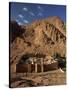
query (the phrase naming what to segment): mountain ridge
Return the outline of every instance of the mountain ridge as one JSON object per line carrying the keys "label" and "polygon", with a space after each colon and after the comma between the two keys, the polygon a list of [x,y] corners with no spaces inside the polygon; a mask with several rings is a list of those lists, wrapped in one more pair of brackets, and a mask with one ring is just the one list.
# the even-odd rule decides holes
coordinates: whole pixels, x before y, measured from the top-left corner
{"label": "mountain ridge", "polygon": [[[13,42],[11,42],[10,47],[10,59],[11,57],[10,62],[12,67],[13,66],[17,63],[18,63],[21,57],[26,54],[28,53],[32,54],[31,53],[35,54],[38,53],[52,56],[56,53],[60,54],[63,58],[65,56],[66,50],[66,45],[65,47],[66,39],[66,35],[64,31],[63,27],[61,27],[63,23],[62,20],[57,17],[50,17],[50,18],[42,20],[39,20],[31,23],[31,24],[24,26],[19,26],[19,24],[17,29],[16,27],[13,23],[12,25],[14,26],[12,29],[11,27],[13,26],[9,27],[11,28],[10,31],[11,29],[11,33],[13,28],[16,33],[17,33],[19,34],[15,34],[14,31],[12,34],[14,33],[15,37],[16,38],[14,38],[11,36],[9,37],[14,39],[11,40],[13,40]],[[59,22],[60,22],[60,24],[55,24]],[[19,33],[20,31],[22,33]],[[58,25],[60,26],[57,26]]]}

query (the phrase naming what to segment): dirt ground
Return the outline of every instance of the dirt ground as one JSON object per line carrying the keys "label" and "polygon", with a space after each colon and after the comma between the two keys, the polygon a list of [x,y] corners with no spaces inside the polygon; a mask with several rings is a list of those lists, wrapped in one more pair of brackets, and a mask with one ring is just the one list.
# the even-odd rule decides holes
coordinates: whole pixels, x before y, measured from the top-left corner
{"label": "dirt ground", "polygon": [[10,78],[10,87],[14,88],[21,87],[32,87],[43,86],[47,86],[60,85],[65,85],[66,83],[66,72],[62,72],[59,68],[58,70],[50,71],[42,73],[26,73],[28,74],[24,73],[20,73],[12,74]]}

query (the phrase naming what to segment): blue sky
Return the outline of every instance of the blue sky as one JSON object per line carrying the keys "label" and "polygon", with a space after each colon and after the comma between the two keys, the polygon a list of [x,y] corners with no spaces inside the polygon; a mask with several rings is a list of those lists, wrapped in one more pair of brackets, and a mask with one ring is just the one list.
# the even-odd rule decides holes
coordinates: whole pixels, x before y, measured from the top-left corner
{"label": "blue sky", "polygon": [[62,5],[54,5],[40,4],[32,4],[30,3],[26,4],[28,3],[23,3],[11,2],[10,15],[11,20],[14,21],[14,20],[18,22],[18,24],[26,24],[30,23],[35,20],[40,19],[46,18],[50,16],[59,16],[65,23],[66,21],[66,6]]}

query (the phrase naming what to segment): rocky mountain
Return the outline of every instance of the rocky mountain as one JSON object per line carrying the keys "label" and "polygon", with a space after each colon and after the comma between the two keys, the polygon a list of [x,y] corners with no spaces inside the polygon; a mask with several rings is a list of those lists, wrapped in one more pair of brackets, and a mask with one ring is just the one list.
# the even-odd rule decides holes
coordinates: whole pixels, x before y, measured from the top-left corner
{"label": "rocky mountain", "polygon": [[52,56],[57,53],[61,55],[63,57],[65,56],[66,48],[65,44],[66,42],[66,33],[64,29],[64,23],[59,17],[55,16],[53,17],[49,17],[45,19],[41,19],[33,22],[32,23],[25,26],[20,26],[15,22],[10,22],[10,42],[11,40],[10,47],[10,62],[12,70],[14,70],[14,67],[19,61],[22,56],[29,53],[29,54],[33,53],[34,54],[41,54],[48,55]]}

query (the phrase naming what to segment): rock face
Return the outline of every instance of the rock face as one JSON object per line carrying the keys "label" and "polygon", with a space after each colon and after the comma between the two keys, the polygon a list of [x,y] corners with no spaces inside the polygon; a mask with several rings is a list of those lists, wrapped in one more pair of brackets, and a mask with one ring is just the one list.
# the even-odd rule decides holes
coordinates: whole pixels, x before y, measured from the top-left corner
{"label": "rock face", "polygon": [[33,22],[31,24],[24,26],[20,26],[15,22],[10,22],[10,38],[11,42],[10,47],[10,60],[11,70],[12,68],[11,72],[13,71],[15,66],[19,61],[21,57],[27,53],[28,53],[32,54],[31,53],[35,54],[38,53],[52,56],[57,53],[61,55],[63,57],[65,56],[66,48],[65,44],[66,42],[66,37],[64,28],[64,24],[62,20],[58,17],[54,16],[56,17],[51,17],[44,19]]}
{"label": "rock face", "polygon": [[[25,30],[26,29],[22,28],[16,23],[18,22],[13,21],[11,22],[10,23],[10,42],[12,42],[16,39],[15,38],[19,36],[23,33],[24,33]],[[23,30],[21,29],[25,29]]]}

